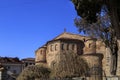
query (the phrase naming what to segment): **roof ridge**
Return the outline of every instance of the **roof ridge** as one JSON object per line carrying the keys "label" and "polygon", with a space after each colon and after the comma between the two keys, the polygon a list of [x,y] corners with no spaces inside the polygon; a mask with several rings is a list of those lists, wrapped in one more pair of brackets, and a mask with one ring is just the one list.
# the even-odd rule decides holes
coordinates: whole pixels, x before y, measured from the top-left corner
{"label": "roof ridge", "polygon": [[77,35],[83,37],[90,37],[88,36],[82,35],[75,33],[65,32],[72,35]]}
{"label": "roof ridge", "polygon": [[[75,35],[82,37],[91,38],[88,36],[84,36],[82,35],[69,32],[64,32],[60,34],[54,38],[52,40],[54,40],[60,36],[64,34]],[[50,40],[50,41],[51,41],[51,40]]]}
{"label": "roof ridge", "polygon": [[62,33],[50,40],[50,41],[53,40],[54,40],[61,35],[65,33],[68,33],[66,32],[62,32]]}
{"label": "roof ridge", "polygon": [[[39,50],[41,48],[45,46],[46,46],[47,43],[51,41],[57,40],[61,38],[64,38],[71,39],[69,38],[74,39],[82,40],[78,38],[81,38],[79,37],[84,38],[91,38],[89,36],[85,36],[78,34],[73,33],[64,31],[64,32],[61,33],[52,39],[46,42],[45,45],[42,46],[38,48],[35,52]],[[64,36],[67,35],[70,37],[68,37]],[[75,36],[73,38],[71,36]],[[65,34],[66,35],[64,35],[64,34]]]}
{"label": "roof ridge", "polygon": [[73,33],[67,32],[65,33],[73,35],[83,36],[82,35]]}

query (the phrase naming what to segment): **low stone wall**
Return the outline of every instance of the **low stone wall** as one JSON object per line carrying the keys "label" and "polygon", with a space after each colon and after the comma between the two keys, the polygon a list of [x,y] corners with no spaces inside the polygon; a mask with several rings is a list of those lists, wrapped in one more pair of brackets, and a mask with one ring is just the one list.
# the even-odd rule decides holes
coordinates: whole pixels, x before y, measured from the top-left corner
{"label": "low stone wall", "polygon": [[108,77],[103,77],[103,80],[120,80],[120,76],[106,76]]}

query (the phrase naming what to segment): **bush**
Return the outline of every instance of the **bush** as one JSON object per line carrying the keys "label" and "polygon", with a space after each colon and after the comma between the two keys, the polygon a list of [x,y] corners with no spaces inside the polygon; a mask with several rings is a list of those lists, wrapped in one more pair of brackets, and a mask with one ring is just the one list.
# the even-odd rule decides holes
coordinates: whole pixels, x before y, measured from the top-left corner
{"label": "bush", "polygon": [[60,55],[60,61],[58,62],[53,62],[52,64],[52,68],[51,66],[52,70],[51,75],[50,74],[51,78],[66,78],[79,77],[85,75],[86,70],[87,72],[88,66],[88,65],[85,60],[84,60],[79,56],[71,51],[71,52],[66,51]]}
{"label": "bush", "polygon": [[51,71],[50,70],[50,69],[37,65],[33,65],[35,66],[29,66],[23,70],[21,74],[18,76],[17,80],[32,80],[39,79],[40,80],[49,78],[49,75]]}
{"label": "bush", "polygon": [[79,77],[85,75],[86,70],[87,72],[88,66],[86,62],[86,61],[76,54],[71,51],[72,52],[65,51],[65,52],[59,55],[57,55],[61,58],[57,61],[53,61],[50,67],[50,69],[46,67],[48,66],[44,65],[41,65],[43,64],[33,66],[29,66],[23,70],[23,71],[19,76],[17,79],[18,80],[71,80],[72,77]]}

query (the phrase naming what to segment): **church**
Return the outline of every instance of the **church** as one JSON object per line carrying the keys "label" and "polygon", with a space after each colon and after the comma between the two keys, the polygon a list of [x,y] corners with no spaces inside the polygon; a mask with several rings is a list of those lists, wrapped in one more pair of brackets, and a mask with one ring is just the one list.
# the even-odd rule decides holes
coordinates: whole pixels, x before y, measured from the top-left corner
{"label": "church", "polygon": [[[97,68],[97,70],[99,70],[100,75],[104,76],[102,77],[109,76],[114,76],[112,75],[111,75],[110,70],[111,62],[110,49],[105,47],[104,43],[102,41],[95,38],[87,37],[89,36],[84,36],[77,34],[75,34],[67,32],[64,32],[62,33],[51,40],[46,42],[46,43],[35,51],[35,58],[36,56],[35,61],[37,66],[38,65],[42,63],[43,64],[48,65],[46,66],[50,67],[53,65],[51,64],[57,62],[61,59],[60,55],[64,54],[66,52],[73,52],[73,53],[78,55],[79,56],[80,56],[86,60],[89,65],[90,68]],[[120,62],[119,64],[120,58],[120,51],[119,49],[118,60],[118,64],[116,74],[118,76],[120,76]],[[120,41],[118,41],[119,42],[120,44]],[[120,48],[120,45],[119,46]]]}

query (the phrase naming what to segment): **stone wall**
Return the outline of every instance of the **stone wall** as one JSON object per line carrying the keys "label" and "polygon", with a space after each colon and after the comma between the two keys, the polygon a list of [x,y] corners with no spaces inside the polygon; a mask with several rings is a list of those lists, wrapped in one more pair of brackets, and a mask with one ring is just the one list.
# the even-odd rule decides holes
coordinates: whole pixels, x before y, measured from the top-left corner
{"label": "stone wall", "polygon": [[[46,60],[49,67],[51,64],[52,63],[59,62],[60,60],[60,56],[61,52],[62,54],[66,51],[71,51],[75,53],[76,54],[80,54],[77,56],[84,54],[82,55],[94,53],[95,54],[99,54],[97,55],[102,54],[103,56],[102,63],[103,64],[99,66],[101,67],[102,65],[103,76],[111,76],[110,71],[111,55],[110,55],[111,53],[109,48],[106,48],[104,43],[100,40],[91,39],[88,37],[78,35],[74,34],[66,33],[67,32],[63,33],[55,38],[51,41],[47,43],[46,48],[40,48],[40,49],[36,51],[36,61],[42,61]],[[120,61],[119,63],[120,59],[120,40],[118,40],[119,49],[118,54],[119,52],[118,57],[118,62],[117,71],[117,75],[120,76]],[[92,58],[87,59],[89,62],[89,60],[94,62],[95,59],[93,58],[95,57],[94,55],[92,60]],[[44,51],[45,54],[41,54],[41,50]],[[62,39],[66,39],[67,40],[62,40]],[[90,66],[92,64],[91,62]]]}
{"label": "stone wall", "polygon": [[111,66],[111,53],[110,48],[106,48],[106,52],[104,56],[105,62],[103,65],[105,66],[103,66],[105,73],[106,76],[111,76],[111,70],[110,72]]}
{"label": "stone wall", "polygon": [[55,63],[55,62],[60,60],[60,55],[65,53],[66,51],[70,51],[74,53],[75,54],[82,55],[83,54],[83,50],[84,44],[82,41],[76,40],[58,40],[50,42],[47,44],[47,51],[46,58],[48,66],[52,65],[51,64],[51,63]]}
{"label": "stone wall", "polygon": [[59,61],[59,56],[60,58],[59,54],[60,56],[60,48],[61,46],[60,41],[56,41],[52,42],[49,42],[47,45],[47,49],[46,60],[49,67],[51,66],[51,63],[57,63],[55,62]]}
{"label": "stone wall", "polygon": [[[111,53],[110,48],[106,48],[104,43],[101,41],[97,41],[96,44],[96,53],[102,53],[104,57],[103,56],[102,64],[103,68],[102,66],[104,73],[103,71],[103,76],[114,76],[112,75],[111,75],[110,71],[111,63]],[[118,48],[119,46],[118,50],[119,48],[118,53],[118,61],[117,65],[118,63],[117,67],[117,71],[116,75],[119,76],[120,76],[120,61],[119,63],[120,59],[120,40],[118,40]]]}
{"label": "stone wall", "polygon": [[[100,40],[95,41],[93,40],[87,40],[85,43],[84,54],[89,54],[93,53],[98,54],[102,54],[103,55],[102,64],[102,68],[103,76],[111,76],[110,70],[111,64],[111,53],[109,48],[106,48],[104,43]],[[89,60],[90,60],[90,59],[89,58]]]}
{"label": "stone wall", "polygon": [[87,54],[96,53],[96,40],[94,39],[89,39],[84,42],[85,46],[84,49],[84,54]]}
{"label": "stone wall", "polygon": [[[106,53],[106,49],[105,45],[101,40],[97,40],[96,43],[96,53],[98,54],[100,54],[98,53],[103,54],[102,65],[102,67],[103,71],[107,70],[106,69],[106,59],[107,61],[106,55],[107,57]],[[103,76],[106,74],[103,72]]]}
{"label": "stone wall", "polygon": [[89,69],[86,73],[90,75],[86,77],[89,77],[89,80],[102,80],[102,76],[101,78],[102,74],[102,63],[103,55],[102,54],[98,54],[93,53],[89,54],[85,54],[81,56],[87,63],[89,65]]}
{"label": "stone wall", "polygon": [[43,47],[39,48],[35,53],[35,57],[36,55],[35,61],[36,63],[41,62],[45,62],[46,60],[46,47]]}
{"label": "stone wall", "polygon": [[118,40],[118,48],[119,46],[118,50],[119,48],[118,53],[118,62],[117,65],[118,63],[117,70],[117,75],[120,76],[120,40]]}

